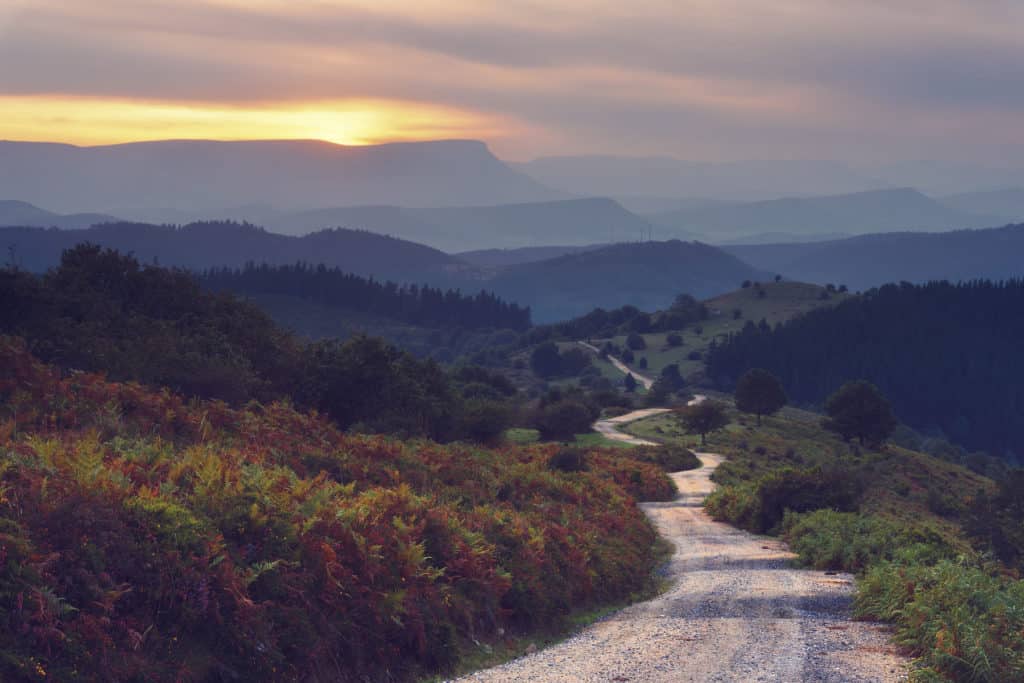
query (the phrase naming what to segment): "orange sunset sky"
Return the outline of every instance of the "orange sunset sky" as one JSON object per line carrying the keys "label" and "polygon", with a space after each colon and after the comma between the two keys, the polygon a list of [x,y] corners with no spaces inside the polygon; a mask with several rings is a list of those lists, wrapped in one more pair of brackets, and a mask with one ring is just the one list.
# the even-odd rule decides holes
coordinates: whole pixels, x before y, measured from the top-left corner
{"label": "orange sunset sky", "polygon": [[876,160],[911,158],[1013,158],[1024,148],[1021,120],[1024,109],[1024,3],[992,0],[904,0],[898,3],[844,0],[542,1],[387,0],[0,0],[0,138],[94,144],[170,138],[314,138],[349,144],[444,138],[483,138],[505,159],[570,153],[661,154],[698,159],[775,158],[838,158]]}

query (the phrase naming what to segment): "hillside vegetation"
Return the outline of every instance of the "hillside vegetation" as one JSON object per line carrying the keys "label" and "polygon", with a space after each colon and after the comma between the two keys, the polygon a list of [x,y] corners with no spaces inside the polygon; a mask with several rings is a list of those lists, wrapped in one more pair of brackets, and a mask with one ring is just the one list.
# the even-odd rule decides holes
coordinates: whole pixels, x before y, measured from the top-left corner
{"label": "hillside vegetation", "polygon": [[226,221],[193,222],[182,226],[133,223],[113,223],[97,225],[81,232],[35,228],[0,228],[0,238],[9,249],[8,258],[16,267],[33,272],[44,272],[60,263],[62,252],[85,242],[131,254],[141,262],[198,271],[220,267],[243,268],[247,263],[286,265],[302,262],[339,268],[355,275],[383,278],[394,277],[403,282],[416,281],[429,276],[437,278],[447,271],[463,267],[459,260],[435,249],[419,244],[360,230],[323,230],[299,238],[273,233],[251,224]]}
{"label": "hillside vegetation", "polygon": [[[633,318],[609,335],[603,330],[583,335],[599,346],[608,343],[624,350],[630,332],[638,333],[644,338],[644,348],[634,352],[634,361],[628,364],[634,368],[642,357],[648,366],[639,371],[656,377],[670,365],[678,366],[681,376],[695,380],[703,379],[706,355],[711,347],[726,340],[729,335],[739,332],[750,322],[773,326],[819,308],[833,306],[851,296],[847,293],[827,290],[821,286],[790,281],[752,283],[702,302],[706,314],[702,316],[689,316],[675,324],[663,324],[663,318],[672,315],[672,307],[659,314],[647,315],[646,320]],[[679,340],[668,339],[678,334]]]}
{"label": "hillside vegetation", "polygon": [[302,407],[319,409],[343,427],[372,432],[424,436],[443,441],[466,438],[483,441],[497,439],[507,426],[516,389],[495,374],[481,371],[462,379],[429,360],[420,360],[377,339],[358,335],[344,342],[328,339],[307,343],[290,334],[256,307],[228,295],[205,292],[188,273],[139,264],[134,258],[86,244],[64,253],[60,266],[41,276],[10,269],[0,270],[0,332],[24,337],[35,355],[64,369],[104,372],[112,379],[137,381],[155,387],[167,387],[186,396],[219,399],[239,406],[250,400],[289,400]]}
{"label": "hillside vegetation", "polygon": [[221,268],[208,270],[201,274],[200,281],[206,288],[248,296],[257,295],[281,295],[295,297],[350,312],[371,314],[421,326],[508,329],[522,330],[530,327],[530,311],[515,304],[506,302],[486,291],[481,291],[474,295],[463,295],[460,291],[376,281],[357,276],[337,268],[299,263],[279,266],[248,264],[242,269]]}
{"label": "hillside vegetation", "polygon": [[[726,457],[713,476],[719,487],[705,503],[711,515],[751,531],[781,535],[807,567],[858,572],[857,614],[895,623],[896,641],[917,657],[914,681],[1010,681],[1024,678],[1024,584],[1017,579],[1024,544],[1017,530],[1023,519],[1017,510],[1020,490],[998,461],[970,456],[947,445],[938,450],[948,459],[941,459],[892,443],[879,448],[854,446],[822,428],[821,416],[789,407],[757,426],[755,417],[729,409],[730,425],[710,438],[707,448]],[[673,416],[660,416],[635,423],[626,431],[684,446],[695,446],[697,437],[685,434]],[[917,449],[928,444],[928,440],[905,431],[896,440]],[[958,463],[965,463],[1004,479],[1002,485]]]}
{"label": "hillside vegetation", "polygon": [[1024,282],[1012,280],[1000,283],[981,281],[959,284],[940,282],[919,286],[907,284],[886,286],[826,309],[815,311],[770,330],[750,325],[708,354],[708,373],[719,386],[728,389],[745,370],[758,366],[778,374],[792,400],[801,404],[819,405],[845,381],[864,378],[876,384],[891,401],[898,417],[920,431],[937,433],[966,447],[1012,458],[1019,457],[1024,430],[1020,417],[1024,408],[1024,379],[1020,363],[1014,363],[1024,332]]}
{"label": "hillside vegetation", "polygon": [[636,505],[636,499],[666,500],[675,492],[660,468],[616,451],[593,452],[568,468],[556,445],[496,450],[344,434],[323,418],[276,402],[233,409],[220,402],[190,402],[168,391],[154,391],[84,373],[62,374],[32,357],[17,339],[0,338],[0,667],[4,680],[405,680],[424,673],[450,670],[465,654],[525,631],[554,631],[573,610],[616,601],[645,588],[655,564],[655,534]]}
{"label": "hillside vegetation", "polygon": [[507,267],[488,282],[487,287],[504,298],[531,307],[535,322],[548,323],[583,315],[598,307],[609,309],[630,305],[645,310],[657,310],[669,306],[677,294],[686,293],[698,298],[714,296],[731,290],[743,280],[765,278],[766,274],[751,267],[717,248],[695,242],[666,241],[617,244],[547,260]]}

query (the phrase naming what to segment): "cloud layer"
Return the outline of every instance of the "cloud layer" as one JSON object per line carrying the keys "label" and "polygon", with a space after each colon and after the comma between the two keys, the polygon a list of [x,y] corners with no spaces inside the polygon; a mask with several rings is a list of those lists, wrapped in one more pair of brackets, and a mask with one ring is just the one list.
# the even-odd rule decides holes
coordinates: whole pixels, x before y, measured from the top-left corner
{"label": "cloud layer", "polygon": [[[1020,41],[1024,4],[1011,0],[829,0],[718,0],[611,2],[512,0],[486,5],[478,0],[176,0],[93,0],[87,3],[35,0],[0,7],[0,109],[0,137],[24,137],[36,129],[47,138],[87,142],[151,137],[168,119],[145,119],[144,111],[192,110],[194,120],[216,120],[210,134],[231,138],[231,112],[240,112],[246,135],[299,137],[312,126],[283,125],[281,112],[312,111],[319,131],[337,126],[338,134],[308,133],[341,141],[361,142],[414,136],[487,137],[502,155],[513,158],[588,151],[638,155],[663,154],[692,158],[838,158],[880,160],[923,158],[1010,160],[1024,150],[1024,41]],[[361,110],[361,135],[345,137],[354,127],[352,110]],[[123,109],[105,125],[102,112]],[[368,126],[367,106],[381,114]]]}

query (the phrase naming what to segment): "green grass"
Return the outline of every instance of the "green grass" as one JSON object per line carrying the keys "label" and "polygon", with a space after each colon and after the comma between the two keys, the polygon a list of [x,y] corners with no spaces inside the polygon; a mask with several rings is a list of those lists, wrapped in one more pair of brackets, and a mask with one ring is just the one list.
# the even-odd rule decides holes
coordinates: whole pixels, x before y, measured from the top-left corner
{"label": "green grass", "polygon": [[517,444],[530,444],[540,442],[540,435],[538,430],[527,428],[510,428],[504,432],[504,439],[509,442]]}
{"label": "green grass", "polygon": [[[712,339],[724,339],[728,334],[740,331],[747,321],[757,323],[764,318],[771,326],[823,306],[831,306],[853,295],[834,293],[828,301],[820,298],[824,288],[817,285],[796,282],[762,283],[766,296],[761,299],[754,288],[740,289],[705,302],[711,313],[710,319],[689,326],[680,333],[685,344],[680,347],[670,347],[666,340],[669,333],[643,334],[648,349],[635,352],[636,361],[646,356],[649,369],[637,371],[655,378],[664,367],[673,363],[678,364],[683,377],[700,376],[704,369],[703,360],[688,360],[687,355],[695,351],[704,356]],[[610,340],[624,348],[626,336],[621,334]],[[742,310],[742,317],[734,320],[732,312],[736,309]],[[602,339],[593,342],[596,347],[608,339]],[[703,333],[697,334],[696,329],[701,328]]]}
{"label": "green grass", "polygon": [[[594,448],[610,447],[615,448],[633,448],[634,446],[621,442],[608,439],[596,432],[590,432],[576,435],[573,444],[581,447]],[[504,439],[509,442],[522,445],[537,443],[541,441],[539,430],[527,428],[510,428],[504,434]]]}
{"label": "green grass", "polygon": [[578,446],[592,448],[602,447],[623,448],[636,448],[633,445],[608,439],[596,432],[576,435],[574,444]]}

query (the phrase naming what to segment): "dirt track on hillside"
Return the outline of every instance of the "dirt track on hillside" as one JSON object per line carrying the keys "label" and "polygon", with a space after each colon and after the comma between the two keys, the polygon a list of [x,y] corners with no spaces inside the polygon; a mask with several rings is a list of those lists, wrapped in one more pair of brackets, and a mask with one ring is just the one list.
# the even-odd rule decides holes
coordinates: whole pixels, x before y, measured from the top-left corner
{"label": "dirt track on hillside", "polygon": [[[630,368],[620,360],[611,355],[606,358],[614,367],[624,374],[631,374],[638,383],[646,389],[650,389],[653,385],[654,379],[639,373],[635,370]],[[590,350],[599,356],[601,355],[600,349],[586,342],[579,341],[578,344]]]}
{"label": "dirt track on hillside", "polygon": [[907,661],[895,652],[881,626],[851,620],[850,611],[853,588],[851,575],[792,569],[791,555],[778,540],[753,535],[710,519],[701,505],[714,486],[708,477],[722,459],[715,454],[699,454],[703,468],[672,474],[680,493],[674,502],[642,504],[660,534],[676,548],[665,571],[672,588],[653,600],[633,605],[589,627],[560,644],[459,680],[490,683],[530,681],[575,682],[775,681],[782,682],[813,681],[844,682],[905,680]]}

